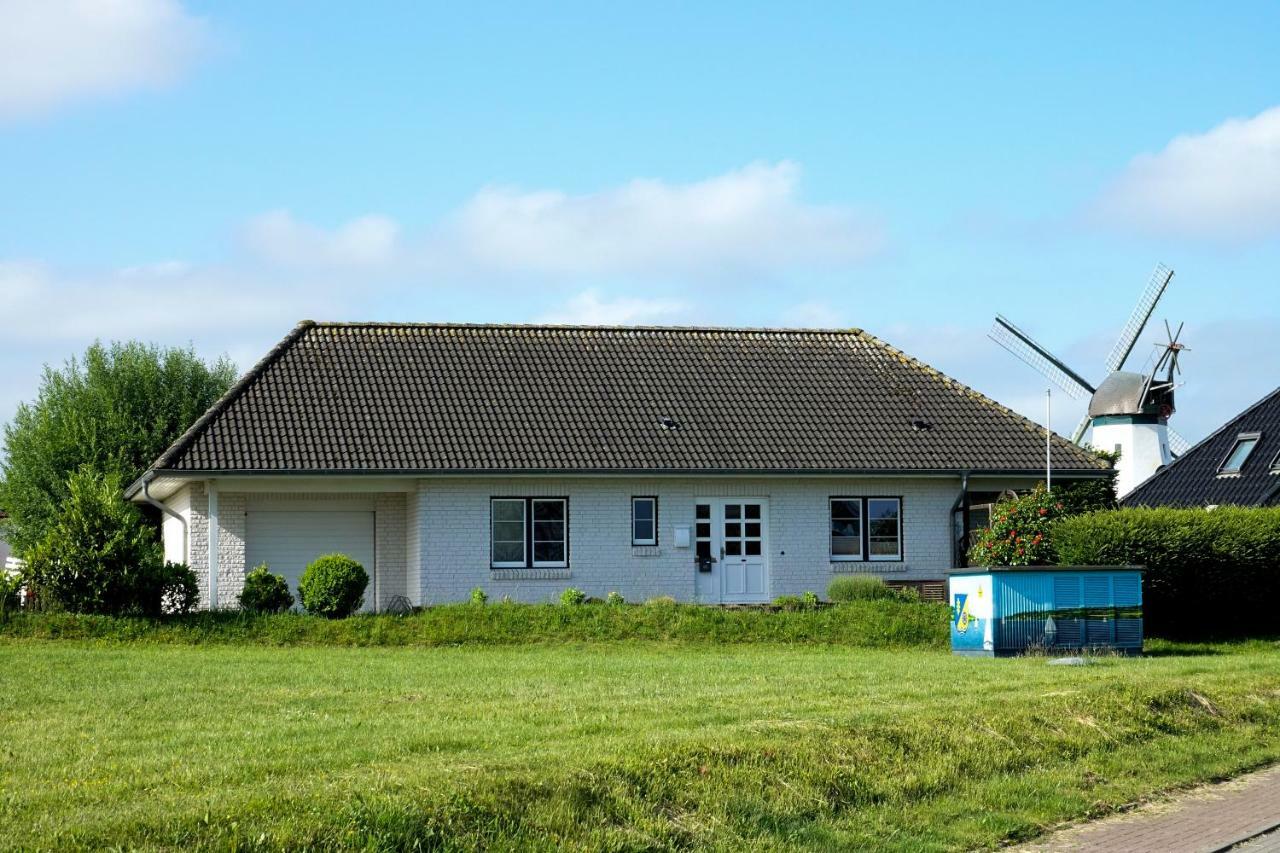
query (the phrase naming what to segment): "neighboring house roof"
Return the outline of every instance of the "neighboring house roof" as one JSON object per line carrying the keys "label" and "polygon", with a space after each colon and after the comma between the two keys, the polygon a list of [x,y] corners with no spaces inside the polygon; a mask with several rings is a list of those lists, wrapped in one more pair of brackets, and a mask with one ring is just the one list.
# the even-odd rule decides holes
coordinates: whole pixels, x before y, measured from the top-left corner
{"label": "neighboring house roof", "polygon": [[[1280,503],[1280,388],[1277,388],[1139,485],[1122,500],[1124,506],[1268,505]],[[1257,438],[1255,444],[1237,473],[1222,473],[1221,469],[1242,436]]]}
{"label": "neighboring house roof", "polygon": [[[688,472],[772,473],[973,470],[1032,473],[1044,470],[1046,447],[1044,429],[863,331],[425,324],[341,324],[304,322],[297,327],[156,461],[151,472],[415,473]],[[1099,475],[1107,469],[1094,456],[1055,434],[1052,449],[1054,469]]]}

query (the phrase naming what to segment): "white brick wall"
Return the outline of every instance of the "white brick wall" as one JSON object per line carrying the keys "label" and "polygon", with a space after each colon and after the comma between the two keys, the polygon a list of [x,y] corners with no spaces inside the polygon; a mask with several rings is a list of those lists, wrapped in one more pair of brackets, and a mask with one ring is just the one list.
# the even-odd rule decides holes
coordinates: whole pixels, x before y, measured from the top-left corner
{"label": "white brick wall", "polygon": [[[959,491],[959,479],[750,479],[684,478],[642,479],[567,478],[562,479],[434,478],[419,482],[419,602],[434,603],[466,599],[472,587],[483,587],[492,599],[553,600],[567,585],[581,588],[590,596],[602,597],[615,589],[632,602],[664,594],[691,601],[695,594],[694,550],[672,548],[673,530],[677,524],[693,525],[695,498],[741,496],[769,499],[769,598],[811,590],[822,594],[834,574],[863,570],[894,580],[940,579],[951,564],[951,509]],[[489,499],[494,496],[553,496],[569,498],[570,570],[549,572],[493,571],[489,568]],[[831,563],[828,551],[828,499],[832,496],[900,496],[903,501],[904,561],[900,563]],[[634,495],[659,496],[659,547],[633,549],[630,543],[630,498]]]}
{"label": "white brick wall", "polygon": [[[351,493],[251,493],[218,490],[218,608],[236,607],[246,571],[252,566],[246,566],[246,513],[253,508],[285,507],[302,509],[323,502],[357,502],[375,511],[376,598],[379,611],[396,595],[416,596],[407,584],[409,529],[406,513],[406,493],[355,494]],[[209,500],[205,485],[194,481],[184,489],[183,504],[189,503],[189,541],[190,565],[198,578],[201,608],[209,608]],[[164,527],[165,538],[181,535],[180,527]],[[373,596],[375,591],[372,587],[367,594]],[[175,543],[166,542],[166,550]],[[420,526],[415,524],[415,535]]]}

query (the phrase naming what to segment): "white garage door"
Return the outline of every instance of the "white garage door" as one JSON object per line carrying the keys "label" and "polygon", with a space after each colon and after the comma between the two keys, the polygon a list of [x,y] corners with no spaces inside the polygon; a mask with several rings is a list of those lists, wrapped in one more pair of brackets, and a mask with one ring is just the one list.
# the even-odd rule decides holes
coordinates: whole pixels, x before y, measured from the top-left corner
{"label": "white garage door", "polygon": [[373,610],[375,589],[374,572],[375,551],[374,546],[375,514],[370,511],[336,511],[307,510],[303,511],[249,511],[246,520],[246,565],[249,570],[265,562],[272,573],[281,575],[287,580],[296,600],[298,579],[307,565],[321,555],[336,553],[345,554],[363,565],[370,577],[370,584],[365,593],[365,610]]}

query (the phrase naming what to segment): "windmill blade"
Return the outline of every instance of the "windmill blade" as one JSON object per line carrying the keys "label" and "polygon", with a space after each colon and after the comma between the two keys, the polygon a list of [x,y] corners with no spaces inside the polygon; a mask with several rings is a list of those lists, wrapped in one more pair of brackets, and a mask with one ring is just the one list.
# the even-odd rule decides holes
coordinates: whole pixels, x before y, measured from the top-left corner
{"label": "windmill blade", "polygon": [[995,321],[987,336],[1049,379],[1075,400],[1092,394],[1095,390],[1089,383],[1001,315],[997,314]]}
{"label": "windmill blade", "polygon": [[1184,454],[1192,446],[1191,442],[1169,427],[1167,431],[1169,449],[1172,456],[1176,458]]}
{"label": "windmill blade", "polygon": [[1072,435],[1072,442],[1081,446],[1084,435],[1089,426],[1091,421],[1087,413],[1078,424]]}
{"label": "windmill blade", "polygon": [[1127,359],[1174,274],[1172,270],[1158,263],[1148,283],[1131,314],[1122,329],[1119,337],[1105,362],[1105,368],[1108,374],[1120,370]]}

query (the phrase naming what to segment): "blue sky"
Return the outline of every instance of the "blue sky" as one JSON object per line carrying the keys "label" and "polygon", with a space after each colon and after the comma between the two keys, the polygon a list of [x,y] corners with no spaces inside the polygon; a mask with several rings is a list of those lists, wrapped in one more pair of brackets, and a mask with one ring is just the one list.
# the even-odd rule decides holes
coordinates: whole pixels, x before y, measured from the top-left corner
{"label": "blue sky", "polygon": [[[1279,384],[1280,296],[1280,9],[1273,4],[804,4],[637,4],[633,7],[391,3],[345,4],[231,2],[0,0],[0,360],[0,420],[35,392],[41,363],[61,361],[96,337],[193,344],[203,355],[229,354],[245,368],[300,319],[860,326],[1039,420],[1045,382],[984,337],[998,309],[1093,379],[1156,261],[1178,272],[1155,317],[1187,322],[1184,386],[1174,426],[1194,440]],[[1054,426],[1069,432],[1083,406],[1058,395]],[[1151,351],[1149,334],[1133,364]]]}

